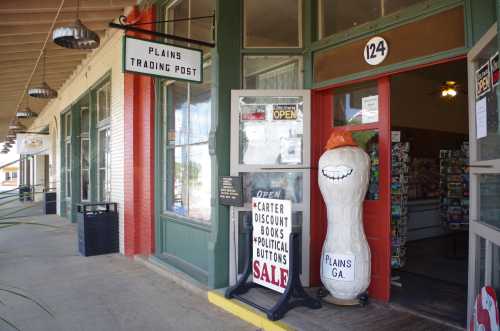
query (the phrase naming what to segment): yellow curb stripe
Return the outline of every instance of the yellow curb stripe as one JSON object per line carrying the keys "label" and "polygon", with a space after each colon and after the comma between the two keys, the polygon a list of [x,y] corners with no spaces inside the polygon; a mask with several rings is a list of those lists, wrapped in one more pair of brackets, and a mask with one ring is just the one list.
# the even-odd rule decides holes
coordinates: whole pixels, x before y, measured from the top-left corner
{"label": "yellow curb stripe", "polygon": [[230,300],[225,298],[221,293],[214,291],[208,291],[208,301],[216,306],[221,308],[243,320],[257,327],[267,331],[293,331],[294,329],[282,322],[276,322],[268,320],[266,315],[262,312],[256,311],[252,308],[234,299]]}

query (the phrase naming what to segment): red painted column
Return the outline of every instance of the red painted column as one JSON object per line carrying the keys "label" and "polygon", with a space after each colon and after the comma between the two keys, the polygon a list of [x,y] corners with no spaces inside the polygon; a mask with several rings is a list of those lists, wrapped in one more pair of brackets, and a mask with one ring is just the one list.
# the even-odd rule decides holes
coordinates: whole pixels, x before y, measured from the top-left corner
{"label": "red painted column", "polygon": [[[124,233],[125,255],[132,255],[136,254],[149,255],[154,252],[154,127],[155,94],[154,81],[151,77],[135,74],[125,73],[124,82],[124,139],[125,145],[124,160]],[[136,9],[128,17],[128,22],[143,21],[141,22],[153,21],[155,17],[154,6],[141,12]],[[142,29],[154,30],[154,25],[141,25]],[[129,32],[129,34],[146,39],[151,37],[137,34],[133,34]]]}

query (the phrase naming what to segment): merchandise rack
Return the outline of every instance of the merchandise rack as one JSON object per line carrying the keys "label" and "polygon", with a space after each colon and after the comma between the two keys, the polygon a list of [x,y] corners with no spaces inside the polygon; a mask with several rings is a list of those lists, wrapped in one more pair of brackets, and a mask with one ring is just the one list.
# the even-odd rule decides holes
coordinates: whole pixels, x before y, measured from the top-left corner
{"label": "merchandise rack", "polygon": [[407,142],[397,142],[392,144],[391,181],[391,235],[392,249],[391,264],[392,268],[401,268],[405,265],[406,251],[407,230],[408,210],[407,206],[408,198],[408,184],[409,162],[409,156],[410,144]]}
{"label": "merchandise rack", "polygon": [[464,142],[459,150],[440,150],[440,212],[443,226],[450,230],[468,230],[469,220],[469,175],[466,167],[469,157],[469,147],[468,142]]}

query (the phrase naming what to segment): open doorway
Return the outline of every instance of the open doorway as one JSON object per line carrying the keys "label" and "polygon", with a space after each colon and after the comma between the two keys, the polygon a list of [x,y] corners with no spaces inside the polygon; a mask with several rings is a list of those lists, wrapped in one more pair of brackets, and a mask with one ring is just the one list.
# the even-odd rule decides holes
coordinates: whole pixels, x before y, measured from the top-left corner
{"label": "open doorway", "polygon": [[392,278],[391,301],[406,308],[462,326],[466,325],[467,297],[467,274],[469,206],[468,187],[469,179],[466,166],[469,162],[468,148],[467,61],[460,60],[391,76],[392,181],[391,186],[391,200]]}

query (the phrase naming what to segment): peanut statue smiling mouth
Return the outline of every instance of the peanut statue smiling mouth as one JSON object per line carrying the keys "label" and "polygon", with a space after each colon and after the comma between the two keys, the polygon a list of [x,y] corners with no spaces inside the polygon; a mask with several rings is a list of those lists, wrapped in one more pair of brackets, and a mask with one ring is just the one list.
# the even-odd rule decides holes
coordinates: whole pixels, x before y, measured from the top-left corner
{"label": "peanut statue smiling mouth", "polygon": [[322,175],[331,180],[335,184],[339,183],[340,182],[344,179],[352,174],[353,170],[354,169],[343,165],[338,165],[340,166],[327,166],[322,169]]}

